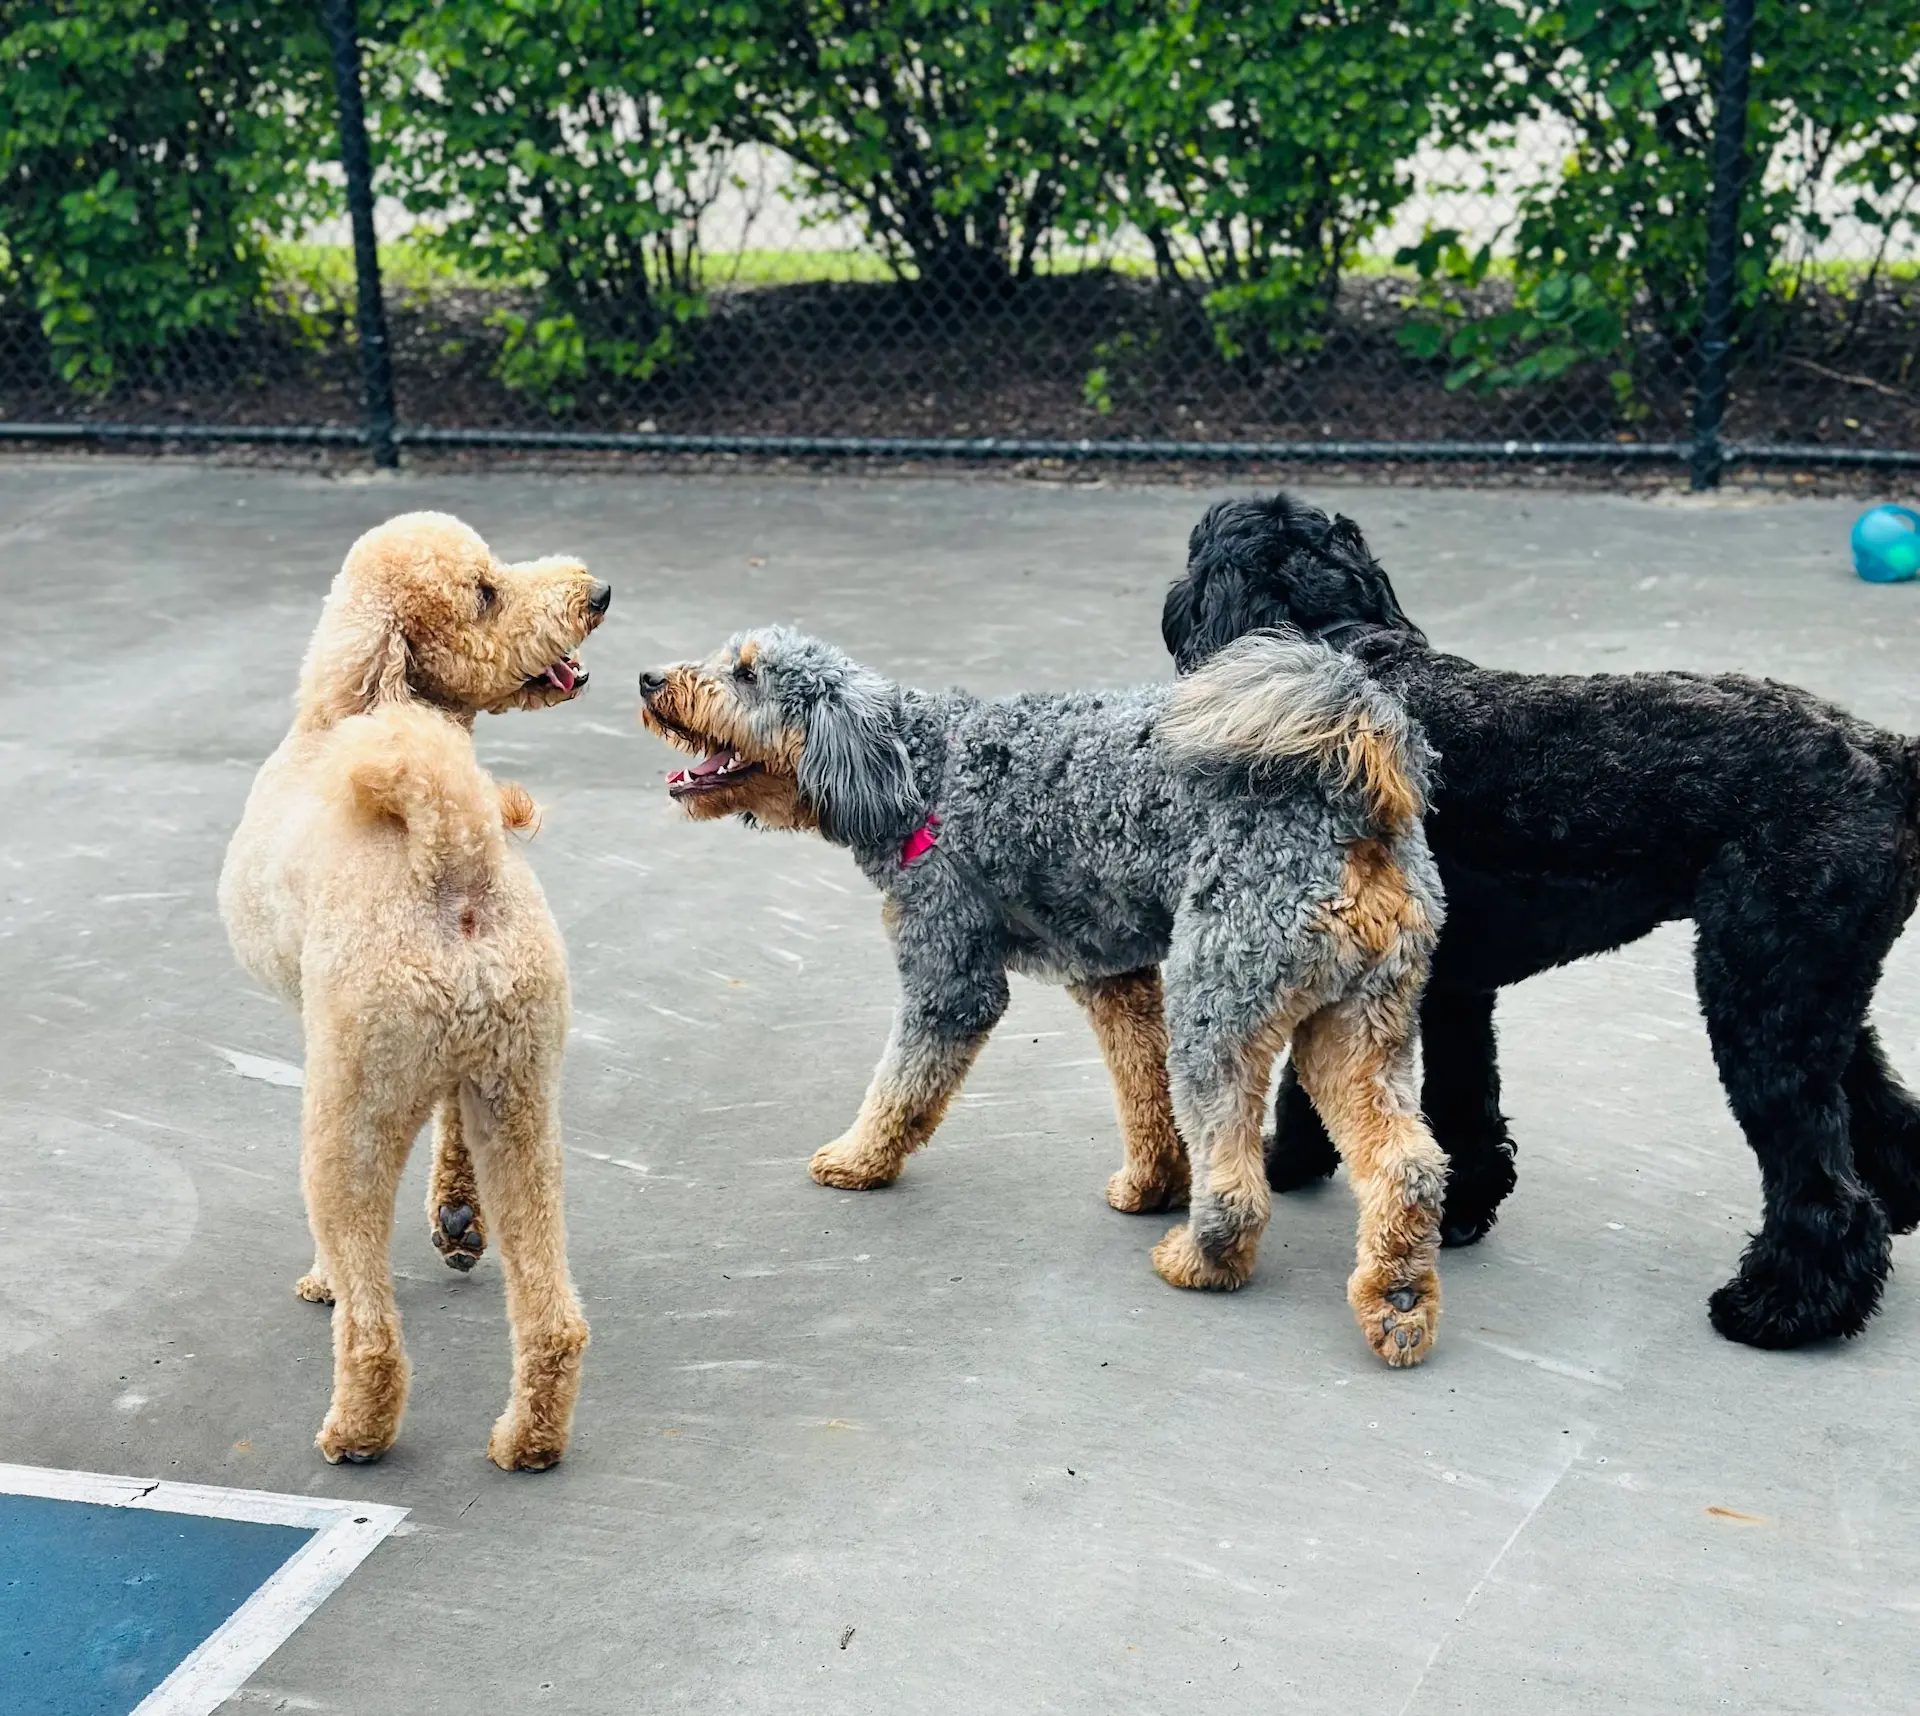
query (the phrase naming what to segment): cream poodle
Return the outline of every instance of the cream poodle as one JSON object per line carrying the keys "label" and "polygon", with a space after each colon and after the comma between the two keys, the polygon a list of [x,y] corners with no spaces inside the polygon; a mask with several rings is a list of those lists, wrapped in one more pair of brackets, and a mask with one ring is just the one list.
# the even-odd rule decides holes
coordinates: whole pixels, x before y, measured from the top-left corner
{"label": "cream poodle", "polygon": [[440,1248],[468,1268],[482,1245],[476,1211],[483,1189],[503,1264],[515,1367],[511,1396],[487,1449],[503,1469],[540,1469],[566,1450],[588,1331],[567,1270],[557,1092],[570,1011],[564,947],[533,873],[505,836],[535,822],[533,801],[480,769],[470,735],[476,713],[543,707],[572,699],[588,681],[573,654],[606,613],[611,591],[572,559],[503,565],[474,531],[447,514],[412,513],[367,532],[347,554],[304,660],[291,731],[257,776],[219,881],[221,910],[240,963],[301,1011],[306,1041],[301,1178],[317,1254],[300,1296],[334,1303],[334,1392],[316,1444],[330,1462],[376,1460],[396,1439],[409,1383],[389,1259],[396,1188],[415,1136],[430,1112],[437,1117],[438,1151],[430,1207]]}

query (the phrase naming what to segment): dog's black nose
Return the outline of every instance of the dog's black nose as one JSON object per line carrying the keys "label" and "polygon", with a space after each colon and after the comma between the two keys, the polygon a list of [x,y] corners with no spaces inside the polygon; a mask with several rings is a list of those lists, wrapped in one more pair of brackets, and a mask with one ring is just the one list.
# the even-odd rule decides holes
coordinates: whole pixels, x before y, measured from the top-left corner
{"label": "dog's black nose", "polygon": [[639,673],[639,689],[642,697],[650,697],[664,689],[667,683],[667,675],[656,670],[648,669]]}
{"label": "dog's black nose", "polygon": [[608,610],[612,596],[611,585],[595,579],[589,586],[588,605],[590,611],[597,615],[602,615]]}

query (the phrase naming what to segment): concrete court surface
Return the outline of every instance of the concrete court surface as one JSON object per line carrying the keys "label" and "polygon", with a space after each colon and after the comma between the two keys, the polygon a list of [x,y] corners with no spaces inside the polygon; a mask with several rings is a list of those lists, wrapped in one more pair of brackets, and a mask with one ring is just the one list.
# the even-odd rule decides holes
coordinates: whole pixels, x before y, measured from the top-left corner
{"label": "concrete court surface", "polygon": [[[1522,1184],[1487,1243],[1443,1259],[1448,1308],[1432,1363],[1391,1374],[1370,1358],[1342,1300],[1354,1219],[1343,1185],[1280,1201],[1254,1284],[1232,1298],[1175,1293],[1147,1267],[1165,1219],[1118,1216],[1100,1198],[1119,1148],[1095,1045],[1064,995],[1026,983],[940,1135],[891,1191],[849,1195],[812,1186],[802,1164],[850,1119],[886,1030],[892,978],[875,906],[846,855],[810,839],[682,824],[661,790],[668,754],[633,727],[633,674],[767,618],[800,621],[900,676],[991,691],[1159,676],[1158,603],[1205,496],[1172,488],[1051,488],[1000,482],[495,475],[378,481],[107,460],[0,463],[0,551],[10,669],[1,688],[0,1459],[400,1503],[413,1515],[227,1707],[403,1716],[424,1712],[1183,1712],[1214,1708],[1395,1716],[1584,1712],[1910,1712],[1920,1663],[1920,1527],[1911,1430],[1920,1412],[1920,1240],[1902,1239],[1883,1314],[1849,1346],[1767,1355],[1717,1340],[1703,1313],[1757,1215],[1757,1172],[1718,1095],[1692,994],[1686,926],[1511,993],[1501,1013]],[[329,1384],[327,1317],[289,1291],[308,1258],[296,1174],[298,1026],[238,975],[214,912],[214,877],[253,770],[277,740],[318,599],[353,535],[393,511],[452,508],[510,555],[574,549],[617,587],[583,700],[481,724],[485,760],[537,792],[548,818],[531,852],[571,947],[577,1019],[565,1100],[571,1257],[594,1330],[573,1456],[550,1475],[506,1477],[482,1458],[508,1375],[498,1263],[456,1278],[428,1247],[415,1152],[395,1252],[416,1383],[401,1443],[379,1467],[328,1469],[311,1447]],[[1852,504],[1350,488],[1307,491],[1358,516],[1434,640],[1492,663],[1541,669],[1738,668],[1800,681],[1898,729],[1920,731],[1920,587],[1865,587],[1844,557]],[[1877,1008],[1895,1059],[1920,1076],[1920,937],[1896,951]]]}

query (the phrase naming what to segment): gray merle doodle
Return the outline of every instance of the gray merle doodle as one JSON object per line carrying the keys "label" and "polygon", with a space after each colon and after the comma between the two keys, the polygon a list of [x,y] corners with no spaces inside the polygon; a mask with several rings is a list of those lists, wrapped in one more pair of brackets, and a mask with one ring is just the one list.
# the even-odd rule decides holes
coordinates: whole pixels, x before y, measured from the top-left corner
{"label": "gray merle doodle", "polygon": [[1419,994],[1441,918],[1441,896],[1420,826],[1426,751],[1402,710],[1349,659],[1296,635],[1243,639],[1182,685],[989,700],[902,688],[819,641],[777,627],[740,635],[710,660],[641,675],[643,715],[654,732],[704,760],[669,777],[669,791],[696,819],[738,815],[763,826],[812,829],[849,850],[882,896],[901,985],[891,1036],[853,1127],[811,1159],[816,1181],[857,1190],[890,1183],[932,1131],[1008,1002],[1008,970],[1067,984],[1086,1009],[1113,1076],[1127,1157],[1107,1196],[1121,1210],[1161,1210],[1191,1191],[1190,1217],[1155,1247],[1154,1266],[1174,1286],[1232,1290],[1247,1280],[1271,1208],[1260,1138],[1269,1071],[1285,1046],[1348,1163],[1359,1209],[1358,1257],[1347,1295],[1370,1346],[1392,1365],[1415,1364],[1431,1351],[1439,1308],[1438,1221],[1445,1163],[1420,1117],[1413,1065]]}
{"label": "gray merle doodle", "polygon": [[[1695,921],[1697,990],[1726,1096],[1762,1168],[1765,1213],[1734,1278],[1710,1297],[1710,1319],[1724,1337],[1770,1348],[1859,1333],[1877,1307],[1890,1266],[1890,1235],[1920,1224],[1920,1108],[1889,1069],[1866,1013],[1884,961],[1920,890],[1920,758],[1915,741],[1877,729],[1796,688],[1734,675],[1545,676],[1492,671],[1428,647],[1355,525],[1280,496],[1216,504],[1192,533],[1187,571],[1166,598],[1162,633],[1180,668],[1193,670],[1248,632],[1285,625],[1344,649],[1415,716],[1438,755],[1427,827],[1449,906],[1422,1011],[1425,1111],[1451,1166],[1442,1237],[1457,1246],[1483,1237],[1515,1181],[1514,1150],[1500,1106],[1494,1027],[1495,991],[1548,968],[1630,942],[1671,919]],[[1334,1150],[1291,1076],[1284,1077],[1267,1171],[1275,1189],[1292,1189],[1334,1171]]]}

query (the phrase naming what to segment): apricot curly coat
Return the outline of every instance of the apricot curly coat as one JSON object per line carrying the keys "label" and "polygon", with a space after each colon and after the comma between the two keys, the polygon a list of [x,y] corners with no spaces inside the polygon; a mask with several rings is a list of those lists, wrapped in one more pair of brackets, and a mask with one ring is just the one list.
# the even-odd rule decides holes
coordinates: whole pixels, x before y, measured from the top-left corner
{"label": "apricot curly coat", "polygon": [[306,1043],[301,1177],[317,1254],[300,1296],[334,1304],[334,1393],[317,1445],[329,1461],[377,1459],[396,1439],[409,1385],[389,1258],[396,1188],[413,1140],[429,1113],[437,1113],[440,1149],[430,1204],[448,1261],[470,1267],[480,1248],[478,1173],[503,1262],[514,1351],[513,1394],[490,1439],[488,1454],[505,1469],[547,1467],[568,1443],[587,1329],[566,1267],[557,1086],[570,1013],[564,948],[535,876],[505,837],[536,819],[526,793],[492,781],[475,759],[470,730],[476,712],[540,707],[572,698],[587,679],[571,655],[606,610],[609,592],[572,559],[503,566],[474,532],[446,514],[414,513],[391,520],[355,542],[331,590],[303,666],[292,730],[257,776],[219,881],[221,911],[242,966],[301,1011]]}

